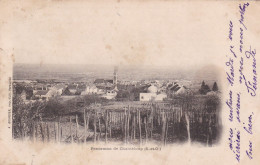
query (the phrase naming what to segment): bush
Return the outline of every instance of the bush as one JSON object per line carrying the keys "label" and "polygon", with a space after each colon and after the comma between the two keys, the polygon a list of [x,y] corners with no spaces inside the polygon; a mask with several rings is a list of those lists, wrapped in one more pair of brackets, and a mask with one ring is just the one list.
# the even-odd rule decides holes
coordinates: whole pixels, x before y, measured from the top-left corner
{"label": "bush", "polygon": [[13,97],[13,111],[12,116],[13,122],[12,120],[13,127],[12,125],[13,131],[13,138],[21,138],[30,134],[31,134],[32,128],[32,124],[34,121],[38,121],[42,120],[42,118],[43,110],[45,106],[45,102],[39,102],[37,101],[33,103],[25,104],[19,95],[17,95]]}

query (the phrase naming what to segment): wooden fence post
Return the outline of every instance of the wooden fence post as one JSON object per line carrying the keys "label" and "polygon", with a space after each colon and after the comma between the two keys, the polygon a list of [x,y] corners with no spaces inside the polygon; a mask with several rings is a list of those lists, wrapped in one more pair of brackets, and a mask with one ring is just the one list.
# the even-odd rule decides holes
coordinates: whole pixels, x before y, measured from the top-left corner
{"label": "wooden fence post", "polygon": [[79,136],[78,133],[79,129],[78,120],[78,115],[76,113],[76,135],[77,141]]}
{"label": "wooden fence post", "polygon": [[148,136],[147,125],[147,118],[144,119],[145,131],[145,135],[146,139],[145,137],[145,143],[147,143]]}
{"label": "wooden fence post", "polygon": [[44,142],[45,138],[43,126],[43,123],[41,121],[40,126],[41,134],[42,138],[42,142]]}
{"label": "wooden fence post", "polygon": [[191,144],[190,131],[189,117],[188,116],[186,111],[185,114],[185,118],[187,126],[185,127],[187,127],[188,139],[188,144],[190,145]]}
{"label": "wooden fence post", "polygon": [[141,127],[141,121],[140,108],[138,111],[138,116],[139,130],[139,138],[140,146],[142,144],[142,140]]}
{"label": "wooden fence post", "polygon": [[58,130],[57,135],[58,138],[57,139],[59,143],[61,138],[60,135],[60,125],[61,117],[59,117],[58,125],[58,129],[56,130]]}
{"label": "wooden fence post", "polygon": [[60,143],[62,140],[62,127],[60,127]]}
{"label": "wooden fence post", "polygon": [[124,144],[128,143],[127,142],[127,118],[126,107],[124,107]]}
{"label": "wooden fence post", "polygon": [[168,132],[169,122],[168,115],[166,112],[166,128],[164,140],[164,144],[166,147],[167,143]]}
{"label": "wooden fence post", "polygon": [[73,139],[72,128],[72,120],[70,115],[70,135],[71,143],[73,143]]}
{"label": "wooden fence post", "polygon": [[94,126],[94,143],[96,143],[96,118],[97,116],[95,108],[94,111],[94,124],[93,122]]}
{"label": "wooden fence post", "polygon": [[109,112],[109,137],[112,138],[112,121],[111,123],[112,114],[113,113]]}
{"label": "wooden fence post", "polygon": [[[86,124],[86,134],[88,134],[88,129],[89,129],[89,116],[90,116],[90,112],[87,112],[87,124]],[[87,137],[86,137],[86,140],[87,140]],[[87,135],[86,136],[87,136]]]}
{"label": "wooden fence post", "polygon": [[128,104],[128,108],[127,121],[127,133],[126,140],[127,138],[127,143],[129,143],[129,131],[130,117],[130,107]]}
{"label": "wooden fence post", "polygon": [[32,127],[33,142],[35,143],[35,122],[33,122]]}
{"label": "wooden fence post", "polygon": [[207,142],[207,146],[210,146],[211,148],[212,144],[212,125],[211,114],[208,114],[209,118],[209,120],[208,124],[209,122],[208,127],[208,131],[207,140],[208,138]]}
{"label": "wooden fence post", "polygon": [[84,143],[86,143],[86,111],[85,113],[86,109],[84,109]]}
{"label": "wooden fence post", "polygon": [[136,116],[135,118],[136,113],[134,113],[133,116],[133,138],[135,141],[136,135],[135,136],[136,133],[135,131],[136,127]]}
{"label": "wooden fence post", "polygon": [[49,124],[47,122],[47,141],[50,142],[50,135]]}
{"label": "wooden fence post", "polygon": [[151,125],[150,136],[152,140],[153,134],[153,126],[154,114],[154,110],[152,105],[151,108]]}
{"label": "wooden fence post", "polygon": [[54,124],[54,132],[55,138],[55,142],[57,142],[57,132],[56,125],[57,125],[55,121]]}
{"label": "wooden fence post", "polygon": [[162,112],[162,126],[161,130],[162,128],[161,135],[161,140],[162,144],[165,144],[165,138],[166,124],[166,119],[165,114],[166,113]]}
{"label": "wooden fence post", "polygon": [[101,127],[100,118],[98,115],[98,124],[99,130],[98,141],[100,141],[102,131]]}
{"label": "wooden fence post", "polygon": [[108,110],[106,110],[106,114],[105,125],[105,143],[107,143],[107,135],[108,121]]}
{"label": "wooden fence post", "polygon": [[38,141],[38,122],[34,122],[36,123],[35,126],[35,141]]}

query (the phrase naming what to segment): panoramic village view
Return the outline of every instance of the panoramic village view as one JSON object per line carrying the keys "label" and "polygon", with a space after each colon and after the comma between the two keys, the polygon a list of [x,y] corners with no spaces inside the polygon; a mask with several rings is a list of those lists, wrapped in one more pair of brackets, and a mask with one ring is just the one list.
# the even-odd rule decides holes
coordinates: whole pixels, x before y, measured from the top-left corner
{"label": "panoramic village view", "polygon": [[221,93],[216,74],[211,73],[208,68],[203,70],[198,74],[193,74],[192,71],[175,72],[165,69],[147,68],[143,69],[136,67],[130,68],[126,68],[119,66],[105,66],[101,69],[97,66],[90,66],[76,70],[77,67],[63,66],[59,67],[51,66],[43,66],[20,64],[15,64],[13,74],[13,111],[12,115],[13,123],[13,139],[46,142],[69,143],[111,143],[141,145],[149,143],[153,143],[161,145],[167,145],[179,143],[184,143],[199,144],[207,146],[211,146],[217,143],[221,132],[220,105]]}

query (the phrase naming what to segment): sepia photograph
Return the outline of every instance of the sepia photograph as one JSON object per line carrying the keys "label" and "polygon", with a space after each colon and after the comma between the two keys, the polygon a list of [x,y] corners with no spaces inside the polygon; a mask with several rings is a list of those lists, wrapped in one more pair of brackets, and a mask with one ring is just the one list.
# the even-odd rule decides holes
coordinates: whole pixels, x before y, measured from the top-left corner
{"label": "sepia photograph", "polygon": [[259,136],[259,83],[258,53],[260,40],[259,19],[260,1],[238,1],[198,0],[194,1],[162,0],[50,0],[46,1],[36,0],[0,0],[0,165],[74,165],[109,164],[140,165],[146,164],[157,165],[179,164],[184,165],[224,164],[235,165],[255,165],[260,163]]}
{"label": "sepia photograph", "polygon": [[199,143],[208,147],[216,145],[221,134],[221,119],[219,115],[221,110],[221,89],[218,84],[218,73],[215,67],[209,67],[201,69],[194,69],[190,71],[181,68],[178,70],[170,67],[134,66],[77,65],[45,65],[39,66],[31,64],[15,64],[13,76],[13,138],[17,140],[27,140],[47,142],[74,143],[108,143],[115,142],[119,145],[128,144],[133,144],[137,145],[149,143],[164,145],[187,142],[192,144]]}

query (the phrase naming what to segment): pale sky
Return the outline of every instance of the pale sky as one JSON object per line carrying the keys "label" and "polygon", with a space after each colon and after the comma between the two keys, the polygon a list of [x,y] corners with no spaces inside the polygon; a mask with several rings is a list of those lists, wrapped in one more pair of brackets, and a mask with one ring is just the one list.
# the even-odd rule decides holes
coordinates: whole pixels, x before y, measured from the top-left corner
{"label": "pale sky", "polygon": [[5,42],[3,43],[6,48],[12,50],[15,58],[15,63],[31,63],[38,64],[42,63],[77,64],[96,64],[151,65],[172,65],[179,66],[209,64],[214,63],[219,60],[225,55],[222,52],[224,43],[226,40],[225,34],[227,33],[228,24],[224,26],[228,20],[224,19],[228,14],[217,10],[208,9],[208,6],[218,5],[215,2],[196,5],[178,2],[152,3],[96,3],[58,2],[31,4],[22,4],[19,6],[15,6],[13,12],[5,25],[1,30],[5,32],[3,37]]}

